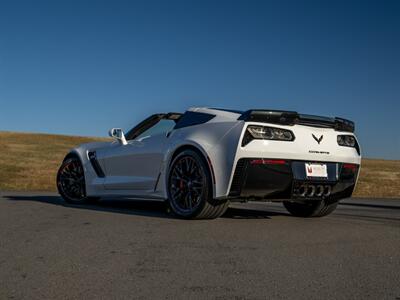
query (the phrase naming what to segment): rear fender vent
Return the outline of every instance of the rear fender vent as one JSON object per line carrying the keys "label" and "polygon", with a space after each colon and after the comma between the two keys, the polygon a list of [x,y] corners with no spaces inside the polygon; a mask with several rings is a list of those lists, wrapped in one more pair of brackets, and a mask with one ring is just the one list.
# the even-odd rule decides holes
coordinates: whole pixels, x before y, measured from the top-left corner
{"label": "rear fender vent", "polygon": [[248,163],[247,159],[241,158],[243,159],[239,159],[236,165],[235,171],[232,182],[230,191],[229,196],[239,196],[241,192],[242,186],[244,182],[244,177],[246,173],[245,171],[247,167]]}

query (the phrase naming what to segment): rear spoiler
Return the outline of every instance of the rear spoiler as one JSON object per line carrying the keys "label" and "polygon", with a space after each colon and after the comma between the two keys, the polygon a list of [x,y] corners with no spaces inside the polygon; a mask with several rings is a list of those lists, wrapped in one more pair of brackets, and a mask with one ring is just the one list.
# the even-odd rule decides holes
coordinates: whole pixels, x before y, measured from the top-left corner
{"label": "rear spoiler", "polygon": [[241,115],[238,120],[269,123],[275,124],[292,126],[296,124],[315,127],[329,128],[333,128],[337,131],[354,132],[355,128],[355,124],[351,121],[346,119],[336,117],[334,118],[310,115],[300,114],[296,112],[292,111],[263,110],[262,110],[248,110]]}

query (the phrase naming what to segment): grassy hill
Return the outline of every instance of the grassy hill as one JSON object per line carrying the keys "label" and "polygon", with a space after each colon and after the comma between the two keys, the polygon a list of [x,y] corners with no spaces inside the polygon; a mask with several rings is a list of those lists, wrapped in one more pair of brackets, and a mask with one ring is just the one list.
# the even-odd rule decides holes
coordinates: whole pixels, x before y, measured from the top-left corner
{"label": "grassy hill", "polygon": [[22,133],[8,132],[0,132],[0,190],[17,190],[24,191],[28,190],[43,191],[56,191],[55,182],[56,172],[68,150],[79,144],[99,140],[92,138],[68,136],[57,135]]}
{"label": "grassy hill", "polygon": [[[29,190],[42,191],[55,191],[55,179],[57,170],[63,158],[69,149],[82,143],[102,140],[106,139],[55,135],[22,133],[6,132],[0,132],[0,190],[16,190],[25,191]],[[363,159],[360,179],[354,196],[363,197],[377,197],[400,198],[400,161],[377,160],[371,159]]]}

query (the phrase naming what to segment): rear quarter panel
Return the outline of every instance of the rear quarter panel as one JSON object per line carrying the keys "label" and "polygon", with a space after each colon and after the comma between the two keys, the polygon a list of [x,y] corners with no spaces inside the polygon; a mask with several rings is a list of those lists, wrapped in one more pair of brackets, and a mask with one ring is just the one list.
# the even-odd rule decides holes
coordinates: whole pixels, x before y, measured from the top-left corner
{"label": "rear quarter panel", "polygon": [[171,162],[173,155],[177,149],[183,146],[188,145],[196,147],[206,158],[208,157],[211,163],[215,177],[215,185],[213,191],[214,197],[220,197],[225,195],[230,176],[233,166],[238,141],[242,130],[243,122],[234,121],[230,122],[214,122],[182,128],[173,132],[170,137],[170,144],[168,150],[165,155],[164,164],[162,171],[162,182],[160,181],[159,185],[162,189],[166,198],[166,185],[168,173],[168,168]]}

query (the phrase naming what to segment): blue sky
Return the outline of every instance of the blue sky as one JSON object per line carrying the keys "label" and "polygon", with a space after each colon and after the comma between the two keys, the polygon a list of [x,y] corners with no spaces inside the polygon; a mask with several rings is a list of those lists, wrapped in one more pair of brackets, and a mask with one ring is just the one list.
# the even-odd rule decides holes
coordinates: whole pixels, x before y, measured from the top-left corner
{"label": "blue sky", "polygon": [[359,138],[366,156],[400,159],[400,1],[127,1],[16,1],[0,1],[0,130],[23,131],[95,136],[105,136],[109,127],[121,127],[127,129],[151,113],[169,111],[182,111],[191,106],[208,106],[238,109],[263,108],[294,110],[304,113],[346,117],[355,121]]}

